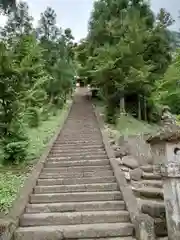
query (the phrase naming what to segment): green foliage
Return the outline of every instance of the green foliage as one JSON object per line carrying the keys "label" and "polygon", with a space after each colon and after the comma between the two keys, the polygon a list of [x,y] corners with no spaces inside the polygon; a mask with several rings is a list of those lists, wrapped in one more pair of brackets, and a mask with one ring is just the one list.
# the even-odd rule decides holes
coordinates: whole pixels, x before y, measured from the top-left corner
{"label": "green foliage", "polygon": [[161,79],[157,79],[154,90],[151,97],[151,101],[153,101],[155,106],[156,104],[162,105],[169,105],[169,106],[174,114],[179,114],[180,112],[180,82],[179,78],[180,74],[180,52],[178,49],[171,64],[164,75]]}
{"label": "green foliage", "polygon": [[0,0],[0,10],[4,11],[3,12],[3,13],[7,13],[14,9],[15,7],[16,1],[14,0]]}
{"label": "green foliage", "polygon": [[6,145],[4,147],[4,162],[5,164],[10,163],[14,163],[18,164],[24,161],[27,155],[27,147],[28,143],[26,142],[9,142],[11,143],[6,143]]}
{"label": "green foliage", "polygon": [[27,114],[27,119],[29,127],[34,128],[34,127],[38,127],[40,123],[40,116],[39,111],[38,109],[33,107],[29,107],[27,110],[26,116]]}
{"label": "green foliage", "polygon": [[4,151],[4,163],[17,163],[26,159],[25,147],[28,142],[28,138],[21,139],[25,134],[26,129],[22,127],[27,124],[32,128],[37,128],[41,123],[41,119],[47,119],[51,114],[56,115],[57,109],[62,108],[73,88],[73,77],[75,73],[73,36],[70,29],[61,30],[56,24],[56,14],[54,10],[48,7],[41,15],[37,29],[33,29],[33,19],[29,13],[29,8],[27,2],[19,2],[16,7],[12,11],[8,13],[8,18],[7,22],[0,32],[1,37],[0,48],[0,128],[2,147]]}
{"label": "green foliage", "polygon": [[10,171],[7,171],[6,169],[5,173],[1,172],[0,173],[0,212],[5,212],[3,213],[7,214],[9,209],[12,205],[13,201],[16,199],[17,193],[19,189],[23,183],[25,178],[25,176],[24,174],[18,175]]}
{"label": "green foliage", "polygon": [[[12,205],[13,202],[17,196],[19,189],[23,184],[27,176],[29,171],[31,170],[31,166],[27,166],[27,162],[25,163],[20,163],[12,166],[0,166],[0,212],[8,213],[9,209]],[[48,120],[42,122],[41,125],[36,128],[31,128],[27,127],[26,132],[29,140],[29,144],[26,149],[27,153],[26,159],[28,160],[28,163],[34,162],[36,158],[39,158],[46,146],[48,142],[53,135],[59,125],[61,125],[64,119],[67,109],[65,104],[63,110],[57,112],[57,116],[50,116]]]}
{"label": "green foliage", "polygon": [[94,6],[89,23],[89,29],[88,36],[77,45],[76,49],[76,58],[80,64],[78,75],[82,77],[87,76],[89,82],[94,86],[99,87],[102,93],[106,107],[107,120],[115,122],[116,114],[119,108],[120,99],[125,97],[126,101],[128,97],[136,93],[137,97],[141,95],[146,99],[146,106],[148,106],[148,100],[154,88],[155,82],[158,79],[165,73],[171,60],[170,47],[170,39],[168,33],[167,28],[173,22],[169,13],[162,8],[157,16],[154,15],[149,4],[144,0],[135,1],[125,0],[99,0],[94,2]]}

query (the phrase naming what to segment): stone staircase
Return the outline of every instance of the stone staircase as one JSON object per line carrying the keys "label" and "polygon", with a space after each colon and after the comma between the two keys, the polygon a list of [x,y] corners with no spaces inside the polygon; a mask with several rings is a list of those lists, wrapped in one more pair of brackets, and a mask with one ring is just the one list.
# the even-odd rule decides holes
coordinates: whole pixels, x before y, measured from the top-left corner
{"label": "stone staircase", "polygon": [[103,145],[102,138],[98,124],[91,105],[87,99],[81,95],[76,96],[71,110],[67,120],[59,136],[53,146],[44,167],[37,180],[37,184],[29,198],[24,214],[20,218],[19,226],[14,234],[14,240],[49,240],[72,239],[96,239],[135,240],[134,235],[134,226],[130,221],[130,217],[124,201],[111,168],[110,163]]}
{"label": "stone staircase", "polygon": [[161,178],[153,173],[153,167],[152,165],[146,166],[141,166],[142,171],[143,170],[142,174],[142,178],[139,182],[139,186],[134,187],[133,189],[135,194],[138,199],[139,205],[141,209],[142,212],[149,215],[153,218],[154,218],[155,228],[155,233],[157,237],[158,238],[162,237],[166,237],[167,235],[166,217],[165,212],[164,197]]}

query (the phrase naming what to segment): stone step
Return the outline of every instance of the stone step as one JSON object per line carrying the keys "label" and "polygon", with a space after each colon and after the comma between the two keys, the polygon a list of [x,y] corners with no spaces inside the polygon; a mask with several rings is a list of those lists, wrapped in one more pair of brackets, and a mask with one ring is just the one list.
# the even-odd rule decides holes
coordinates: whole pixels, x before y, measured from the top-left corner
{"label": "stone step", "polygon": [[164,197],[163,190],[159,188],[146,187],[144,188],[136,188],[138,189],[134,188],[133,190],[136,195],[136,196],[141,197],[143,197],[155,199],[162,199],[163,201]]}
{"label": "stone step", "polygon": [[43,169],[43,173],[61,173],[59,174],[66,173],[79,173],[96,171],[103,171],[112,170],[111,166],[109,165],[111,164],[104,166],[77,166],[73,167],[75,166],[69,167],[56,167],[56,164],[55,166],[50,168],[51,167],[46,167]]}
{"label": "stone step", "polygon": [[168,237],[158,237],[157,240],[168,240]]}
{"label": "stone step", "polygon": [[81,141],[89,141],[87,140],[94,141],[100,141],[102,140],[100,136],[95,136],[92,134],[91,134],[84,136],[82,135],[81,137],[79,132],[78,130],[76,134],[70,134],[65,136],[61,136],[61,140],[67,141],[71,140],[69,141],[77,141],[78,137],[80,140]]}
{"label": "stone step", "polygon": [[62,153],[72,153],[70,154],[75,153],[105,153],[105,149],[103,148],[94,148],[96,149],[92,148],[93,149],[87,148],[83,148],[83,150],[80,146],[79,148],[73,149],[62,149],[60,148],[52,149],[51,152]]}
{"label": "stone step", "polygon": [[89,140],[87,139],[96,140],[101,140],[101,136],[98,134],[91,133],[85,134],[83,133],[79,130],[78,130],[75,132],[65,133],[61,135],[61,139],[76,140],[79,138],[79,139],[84,140]]}
{"label": "stone step", "polygon": [[19,240],[60,240],[67,239],[94,238],[98,238],[123,237],[132,236],[134,229],[133,225],[130,223],[121,223],[117,222],[119,223],[109,223],[93,224],[71,225],[70,226],[66,225],[60,226],[62,225],[54,226],[46,226],[18,228],[15,233],[14,238],[14,239]]}
{"label": "stone step", "polygon": [[162,183],[163,185],[162,180],[142,180],[140,183],[145,186],[151,187],[162,188]]}
{"label": "stone step", "polygon": [[161,178],[161,176],[160,175],[156,175],[153,173],[143,172],[142,178],[148,180],[154,180],[152,179],[156,180],[160,180]]}
{"label": "stone step", "polygon": [[144,165],[140,167],[144,172],[151,173],[153,172],[153,165]]}
{"label": "stone step", "polygon": [[78,160],[80,161],[74,160],[75,161],[70,160],[62,161],[63,160],[50,161],[50,160],[45,163],[45,167],[67,167],[84,166],[105,166],[110,164],[110,162],[107,158],[106,160],[101,159],[99,160]]}
{"label": "stone step", "polygon": [[80,212],[87,211],[102,211],[121,210],[125,210],[126,208],[124,201],[108,201],[100,202],[102,201],[94,202],[78,202],[58,203],[38,204],[28,204],[26,208],[26,212],[28,213],[51,212],[77,212],[82,211]]}
{"label": "stone step", "polygon": [[58,141],[57,139],[56,143],[61,144],[67,143],[70,144],[68,143],[73,144],[71,143],[76,144],[74,143],[81,144],[85,144],[83,143],[91,145],[92,144],[102,144],[102,139],[100,138],[96,138],[98,139],[94,138],[92,139],[90,135],[88,138],[86,138],[80,139],[78,135],[76,138],[72,138],[72,136],[69,136],[69,138],[63,138],[61,137]]}
{"label": "stone step", "polygon": [[114,176],[113,171],[111,170],[102,171],[98,170],[100,171],[85,172],[80,173],[76,172],[62,173],[61,172],[57,173],[52,173],[42,172],[39,177],[39,178],[43,179],[52,178],[81,178],[86,177],[84,178],[91,177],[97,177],[102,176],[100,177]]}
{"label": "stone step", "polygon": [[149,215],[154,218],[165,218],[165,208],[164,201],[160,200],[162,201],[152,200],[140,200],[140,205],[142,212]]}
{"label": "stone step", "polygon": [[61,144],[56,144],[56,142],[55,142],[52,148],[52,150],[61,149],[66,150],[70,150],[74,151],[73,150],[78,148],[85,149],[92,149],[90,150],[94,149],[92,150],[99,149],[104,149],[104,146],[100,144],[98,145],[86,145],[78,144],[80,145],[76,144],[72,145],[74,144],[63,144],[59,145]]}
{"label": "stone step", "polygon": [[[137,240],[135,238],[131,237],[112,237],[110,238],[90,238],[82,239],[82,238],[78,240]],[[164,240],[163,238],[162,240]],[[168,240],[167,238],[166,240]]]}
{"label": "stone step", "polygon": [[49,213],[45,213],[23,214],[21,218],[20,219],[20,226],[23,227],[38,226],[59,225],[83,224],[100,223],[108,223],[125,222],[129,222],[130,220],[129,213],[126,211],[93,211],[91,212],[85,212],[55,213],[57,212]]}
{"label": "stone step", "polygon": [[122,194],[118,191],[112,191],[108,192],[88,192],[70,193],[62,193],[36,194],[31,194],[30,199],[30,203],[46,203],[65,202],[72,202],[70,201],[76,202],[80,202],[99,201],[107,201],[118,200],[122,200]]}
{"label": "stone step", "polygon": [[48,186],[36,186],[34,190],[34,193],[58,193],[75,192],[97,192],[114,191],[118,191],[118,188],[117,183],[108,183],[104,184],[100,183],[102,184],[89,184],[71,185],[58,185],[52,186],[54,185]]}
{"label": "stone step", "polygon": [[102,160],[100,159],[107,160],[108,158],[106,154],[106,156],[102,155],[98,155],[98,154],[96,155],[91,155],[79,156],[81,155],[77,156],[50,156],[49,155],[48,160],[54,161],[55,160],[69,160],[73,161],[76,160],[74,161],[81,160],[99,160],[97,159]]}
{"label": "stone step", "polygon": [[55,141],[55,142],[53,146],[53,149],[55,146],[55,148],[59,147],[57,148],[61,147],[59,148],[71,149],[71,148],[73,149],[78,147],[82,147],[82,149],[85,148],[97,148],[104,147],[104,145],[100,143],[98,144],[90,144],[88,143],[84,144],[78,143],[80,144],[76,143],[75,144],[71,143],[67,144],[69,143],[63,143],[59,144],[57,141],[59,140]]}
{"label": "stone step", "polygon": [[166,219],[157,218],[153,220],[155,221],[154,222],[155,234],[157,237],[166,237],[168,234],[167,230]]}
{"label": "stone step", "polygon": [[[57,156],[62,157],[60,156],[64,157],[69,156],[69,157],[74,156],[78,156],[76,157],[80,156],[82,157],[91,156],[96,156],[94,155],[98,156],[102,156],[106,157],[107,155],[105,151],[99,152],[96,153],[96,150],[93,154],[93,152],[87,152],[81,151],[83,152],[64,152],[62,153],[58,152],[60,153],[56,152],[50,152],[49,156],[54,156],[59,157]],[[98,159],[98,157],[95,158]]]}
{"label": "stone step", "polygon": [[116,180],[114,176],[110,177],[103,177],[85,178],[70,178],[64,179],[66,178],[47,179],[38,179],[37,184],[40,185],[44,186],[53,185],[64,185],[85,184],[102,183],[112,183],[116,182]]}
{"label": "stone step", "polygon": [[[87,129],[88,128],[82,128],[84,129],[80,128],[79,131],[80,131],[82,135],[87,135],[91,134],[95,135],[100,136],[100,129],[99,131],[97,124],[95,127],[95,124],[93,129],[92,127]],[[69,128],[63,129],[60,135],[61,137],[64,133],[64,135],[71,133],[77,133],[77,129],[74,128],[70,128],[71,125],[69,125]],[[67,128],[67,125],[66,126]]]}
{"label": "stone step", "polygon": [[79,144],[84,145],[88,144],[89,145],[96,145],[103,144],[102,138],[100,142],[100,139],[99,141],[95,140],[90,140],[90,139],[88,140],[73,140],[75,141],[69,140],[65,140],[67,141],[63,140],[57,141],[56,143],[61,145],[62,144],[69,144],[67,145],[71,144],[74,145]]}

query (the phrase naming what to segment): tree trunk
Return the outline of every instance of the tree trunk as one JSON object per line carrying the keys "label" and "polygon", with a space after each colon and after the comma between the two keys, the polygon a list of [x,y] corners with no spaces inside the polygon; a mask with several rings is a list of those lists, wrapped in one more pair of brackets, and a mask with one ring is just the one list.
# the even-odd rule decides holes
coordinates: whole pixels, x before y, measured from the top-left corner
{"label": "tree trunk", "polygon": [[141,99],[139,95],[138,96],[138,119],[141,120],[142,119],[141,114]]}
{"label": "tree trunk", "polygon": [[147,102],[145,96],[144,99],[144,120],[147,121]]}
{"label": "tree trunk", "polygon": [[124,91],[124,89],[123,87],[122,94],[120,101],[120,115],[125,115],[126,114],[125,105]]}

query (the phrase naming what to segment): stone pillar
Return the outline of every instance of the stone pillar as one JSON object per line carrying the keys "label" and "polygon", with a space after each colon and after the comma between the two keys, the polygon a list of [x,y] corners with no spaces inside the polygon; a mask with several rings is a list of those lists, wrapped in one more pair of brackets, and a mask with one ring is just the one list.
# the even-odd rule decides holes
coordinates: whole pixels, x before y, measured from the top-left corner
{"label": "stone pillar", "polygon": [[168,230],[168,240],[180,240],[180,129],[173,132],[169,130],[169,133],[166,128],[166,131],[162,132],[150,137],[147,142],[151,144],[152,151],[154,160],[154,170],[155,174],[159,174],[162,178],[163,182],[164,198],[166,213],[166,218]]}

